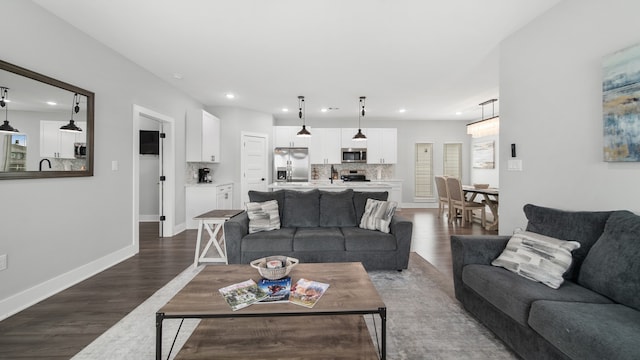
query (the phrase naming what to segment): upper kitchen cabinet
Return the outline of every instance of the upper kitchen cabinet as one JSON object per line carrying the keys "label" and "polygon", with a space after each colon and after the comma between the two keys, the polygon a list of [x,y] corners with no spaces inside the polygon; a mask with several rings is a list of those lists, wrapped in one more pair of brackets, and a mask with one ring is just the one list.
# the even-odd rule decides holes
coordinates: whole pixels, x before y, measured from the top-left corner
{"label": "upper kitchen cabinet", "polygon": [[203,110],[198,110],[188,117],[186,129],[186,158],[187,162],[199,162],[216,163],[220,162],[220,120],[216,117]]}
{"label": "upper kitchen cabinet", "polygon": [[[51,158],[72,159],[76,158],[75,153],[75,143],[86,143],[86,131],[78,132],[74,132],[60,131],[60,127],[66,125],[69,121],[58,121],[40,120],[40,156],[44,158]],[[86,122],[78,122],[77,125],[82,129],[86,129]]]}
{"label": "upper kitchen cabinet", "polygon": [[[301,126],[274,126],[274,147],[309,147],[310,144],[309,137],[298,137],[297,134],[301,129]],[[312,137],[315,135],[313,130],[307,126],[307,130],[308,130],[312,133]]]}
{"label": "upper kitchen cabinet", "polygon": [[397,128],[368,128],[366,132],[368,146],[367,149],[367,164],[393,164],[397,163]]}
{"label": "upper kitchen cabinet", "polygon": [[[357,141],[353,140],[354,135],[358,132],[358,128],[341,128],[341,148],[368,148],[368,140],[361,141]],[[366,129],[361,130],[367,135]]]}
{"label": "upper kitchen cabinet", "polygon": [[311,164],[337,164],[341,163],[341,129],[337,128],[314,128],[310,141],[309,151],[310,161]]}

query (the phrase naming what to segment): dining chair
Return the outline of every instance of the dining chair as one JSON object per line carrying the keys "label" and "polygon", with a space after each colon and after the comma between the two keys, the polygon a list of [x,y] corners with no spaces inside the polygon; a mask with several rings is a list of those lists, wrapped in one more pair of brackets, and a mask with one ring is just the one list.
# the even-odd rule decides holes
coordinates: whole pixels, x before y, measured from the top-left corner
{"label": "dining chair", "polygon": [[435,176],[435,180],[438,197],[439,209],[438,218],[441,218],[444,212],[445,206],[450,220],[451,217],[451,209],[448,191],[447,190],[446,181],[445,177],[439,176]]}
{"label": "dining chair", "polygon": [[447,177],[446,180],[447,189],[450,200],[449,204],[450,208],[450,213],[449,222],[456,218],[455,214],[460,210],[461,218],[461,225],[464,226],[467,220],[471,222],[474,210],[481,210],[481,223],[484,228],[486,225],[486,213],[485,204],[476,202],[470,202],[465,198],[461,183],[458,178],[451,177]]}

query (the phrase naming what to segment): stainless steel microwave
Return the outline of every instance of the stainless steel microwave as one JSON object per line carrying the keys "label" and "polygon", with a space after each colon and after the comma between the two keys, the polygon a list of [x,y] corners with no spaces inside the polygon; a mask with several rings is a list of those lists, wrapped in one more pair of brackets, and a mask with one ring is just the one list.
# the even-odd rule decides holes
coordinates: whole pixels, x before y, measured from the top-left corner
{"label": "stainless steel microwave", "polygon": [[367,148],[342,148],[342,163],[367,163]]}

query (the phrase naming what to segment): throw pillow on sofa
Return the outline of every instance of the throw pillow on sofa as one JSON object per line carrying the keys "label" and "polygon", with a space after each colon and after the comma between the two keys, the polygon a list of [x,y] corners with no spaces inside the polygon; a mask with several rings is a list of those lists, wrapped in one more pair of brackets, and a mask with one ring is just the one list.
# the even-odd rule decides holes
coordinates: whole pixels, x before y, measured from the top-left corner
{"label": "throw pillow on sofa", "polygon": [[563,274],[571,267],[572,257],[571,251],[580,248],[580,243],[576,241],[565,241],[531,232],[525,231],[521,231],[514,234],[508,242],[506,247],[499,257],[492,261],[491,265],[502,267],[528,279],[542,283],[557,290],[564,281]]}
{"label": "throw pillow on sofa", "polygon": [[372,230],[378,230],[385,233],[390,233],[390,224],[397,207],[397,202],[393,201],[381,201],[372,199],[368,199],[366,203],[365,210],[360,223],[360,228]]}
{"label": "throw pillow on sofa", "polygon": [[280,229],[280,220],[278,208],[278,202],[274,200],[259,203],[257,202],[250,202],[246,204],[248,217],[249,217],[249,233],[254,233],[262,231],[267,231]]}

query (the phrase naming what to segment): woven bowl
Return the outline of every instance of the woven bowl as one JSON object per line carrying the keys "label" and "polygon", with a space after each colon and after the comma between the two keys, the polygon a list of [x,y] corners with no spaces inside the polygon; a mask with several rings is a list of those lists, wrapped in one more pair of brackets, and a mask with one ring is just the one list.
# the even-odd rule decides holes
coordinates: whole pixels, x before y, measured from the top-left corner
{"label": "woven bowl", "polygon": [[489,188],[489,184],[473,184],[474,188],[479,189],[487,189]]}
{"label": "woven bowl", "polygon": [[[284,256],[268,256],[270,257],[261,258],[250,262],[250,265],[258,270],[259,274],[264,278],[271,280],[275,280],[280,279],[287,276],[290,272],[293,267],[299,263],[299,260],[295,258]],[[268,262],[275,260],[280,261],[287,266],[277,268],[268,268],[267,265]]]}

